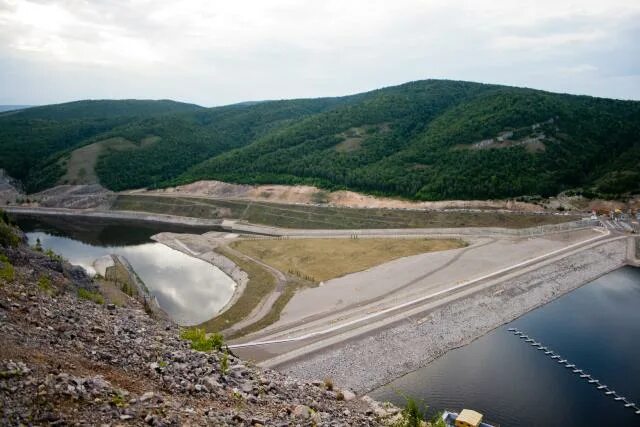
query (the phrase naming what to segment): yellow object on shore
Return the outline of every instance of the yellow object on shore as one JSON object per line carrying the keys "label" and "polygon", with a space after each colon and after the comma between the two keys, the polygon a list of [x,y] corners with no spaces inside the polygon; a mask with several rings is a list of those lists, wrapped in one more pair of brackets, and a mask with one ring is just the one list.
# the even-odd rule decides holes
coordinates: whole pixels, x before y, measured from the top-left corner
{"label": "yellow object on shore", "polygon": [[456,427],[478,427],[482,421],[483,415],[475,411],[467,409],[463,409],[460,413],[456,419],[455,424]]}

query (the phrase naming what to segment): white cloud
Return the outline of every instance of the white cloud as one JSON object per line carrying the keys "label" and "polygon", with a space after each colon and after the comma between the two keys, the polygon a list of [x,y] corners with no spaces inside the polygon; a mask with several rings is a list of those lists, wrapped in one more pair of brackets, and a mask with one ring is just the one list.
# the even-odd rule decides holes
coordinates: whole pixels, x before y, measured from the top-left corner
{"label": "white cloud", "polygon": [[175,98],[210,105],[254,99],[339,95],[422,78],[439,77],[514,84],[558,90],[552,73],[591,64],[587,81],[564,81],[563,91],[584,93],[598,86],[597,95],[640,97],[640,89],[622,94],[612,84],[608,90],[605,81],[619,75],[638,80],[640,64],[625,57],[640,57],[640,3],[636,0],[584,1],[440,0],[349,0],[304,1],[296,0],[245,0],[227,1],[195,0],[59,0],[0,0],[0,103],[42,103],[92,97],[122,97]]}
{"label": "white cloud", "polygon": [[578,64],[578,65],[559,68],[559,71],[564,74],[571,74],[569,75],[594,72],[598,70],[596,66],[589,64]]}

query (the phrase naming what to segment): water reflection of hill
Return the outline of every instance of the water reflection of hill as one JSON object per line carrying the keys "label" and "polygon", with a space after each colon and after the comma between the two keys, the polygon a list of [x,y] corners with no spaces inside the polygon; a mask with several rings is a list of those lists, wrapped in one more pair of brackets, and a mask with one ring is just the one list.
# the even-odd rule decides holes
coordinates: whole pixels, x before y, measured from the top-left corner
{"label": "water reflection of hill", "polygon": [[40,231],[59,236],[66,236],[87,244],[106,246],[112,246],[135,245],[149,242],[151,236],[160,232],[189,233],[202,233],[215,229],[211,227],[200,227],[165,224],[159,224],[142,221],[75,217],[65,217],[45,216],[39,217],[24,215],[13,215],[13,218],[23,231],[27,232]]}

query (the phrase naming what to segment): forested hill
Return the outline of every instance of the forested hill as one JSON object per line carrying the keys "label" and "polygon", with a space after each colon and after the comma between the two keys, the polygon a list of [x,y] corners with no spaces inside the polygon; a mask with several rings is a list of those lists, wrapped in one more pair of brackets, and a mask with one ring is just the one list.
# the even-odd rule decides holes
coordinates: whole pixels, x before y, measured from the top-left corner
{"label": "forested hill", "polygon": [[570,188],[612,196],[640,191],[640,102],[556,94],[535,90],[455,81],[425,80],[346,97],[246,103],[208,109],[169,101],[110,101],[101,108],[90,101],[34,108],[0,116],[0,166],[24,182],[32,191],[67,182],[97,181],[114,190],[181,184],[204,178],[247,183],[312,184],[331,189],[339,188],[419,199],[467,199],[512,197],[523,195],[551,195]]}

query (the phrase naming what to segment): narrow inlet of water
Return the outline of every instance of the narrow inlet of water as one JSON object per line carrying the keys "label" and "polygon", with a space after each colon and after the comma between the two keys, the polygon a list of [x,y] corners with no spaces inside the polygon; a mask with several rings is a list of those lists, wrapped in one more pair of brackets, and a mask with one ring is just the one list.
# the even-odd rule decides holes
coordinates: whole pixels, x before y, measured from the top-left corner
{"label": "narrow inlet of water", "polygon": [[201,323],[213,317],[232,297],[235,287],[234,282],[218,268],[206,262],[150,240],[151,235],[164,231],[204,232],[204,230],[138,224],[71,219],[66,221],[18,218],[18,224],[27,235],[32,246],[39,238],[44,249],[50,249],[66,258],[70,263],[81,266],[91,273],[94,272],[93,263],[99,257],[110,254],[122,255],[128,260],[138,275],[157,299],[159,304],[176,323],[187,326]]}

